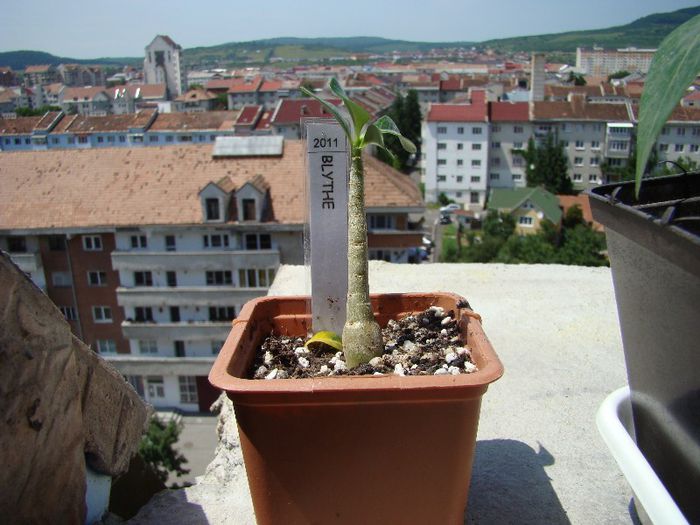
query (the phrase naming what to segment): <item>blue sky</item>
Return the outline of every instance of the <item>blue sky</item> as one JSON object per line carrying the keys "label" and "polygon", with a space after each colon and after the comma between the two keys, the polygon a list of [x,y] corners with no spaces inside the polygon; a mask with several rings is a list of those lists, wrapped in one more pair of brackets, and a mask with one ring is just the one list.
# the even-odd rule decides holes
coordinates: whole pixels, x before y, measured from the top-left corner
{"label": "blue sky", "polygon": [[0,51],[25,49],[46,51],[56,55],[77,58],[92,58],[108,56],[141,56],[144,48],[156,34],[168,34],[184,48],[283,36],[313,37],[328,36],[374,36],[419,41],[479,41],[494,38],[600,28],[623,24],[654,12],[666,12],[697,5],[699,1],[667,0],[471,0],[454,1],[440,0],[356,0],[341,2],[333,0],[257,1],[211,0],[122,0],[109,2],[102,0],[73,0],[66,2],[51,0],[10,0],[5,3],[0,18]]}

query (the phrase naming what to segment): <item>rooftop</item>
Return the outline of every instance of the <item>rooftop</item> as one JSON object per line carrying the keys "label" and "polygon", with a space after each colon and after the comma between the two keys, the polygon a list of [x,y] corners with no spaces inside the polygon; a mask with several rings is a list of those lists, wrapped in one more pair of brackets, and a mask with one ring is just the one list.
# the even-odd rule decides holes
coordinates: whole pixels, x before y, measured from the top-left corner
{"label": "rooftop", "polygon": [[487,105],[484,103],[476,104],[430,104],[426,120],[429,122],[483,122],[487,121]]}

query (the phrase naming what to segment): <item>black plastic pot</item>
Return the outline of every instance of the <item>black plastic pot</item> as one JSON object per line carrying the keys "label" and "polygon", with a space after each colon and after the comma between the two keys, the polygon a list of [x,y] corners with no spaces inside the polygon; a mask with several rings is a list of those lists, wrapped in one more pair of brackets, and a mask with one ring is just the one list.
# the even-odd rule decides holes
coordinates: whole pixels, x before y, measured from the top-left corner
{"label": "black plastic pot", "polygon": [[700,523],[700,369],[700,173],[644,180],[638,201],[634,196],[634,182],[605,185],[588,191],[594,218],[605,226],[632,401],[633,416],[637,444],[690,523]]}

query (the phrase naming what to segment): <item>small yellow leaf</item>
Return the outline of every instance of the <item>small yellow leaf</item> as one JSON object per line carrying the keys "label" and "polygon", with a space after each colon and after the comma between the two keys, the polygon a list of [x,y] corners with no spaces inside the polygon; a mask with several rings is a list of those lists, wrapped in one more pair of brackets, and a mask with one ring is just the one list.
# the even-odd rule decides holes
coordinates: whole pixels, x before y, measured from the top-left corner
{"label": "small yellow leaf", "polygon": [[320,331],[315,334],[305,343],[305,347],[315,351],[322,348],[322,346],[329,346],[338,351],[342,351],[342,343],[341,336],[331,331]]}

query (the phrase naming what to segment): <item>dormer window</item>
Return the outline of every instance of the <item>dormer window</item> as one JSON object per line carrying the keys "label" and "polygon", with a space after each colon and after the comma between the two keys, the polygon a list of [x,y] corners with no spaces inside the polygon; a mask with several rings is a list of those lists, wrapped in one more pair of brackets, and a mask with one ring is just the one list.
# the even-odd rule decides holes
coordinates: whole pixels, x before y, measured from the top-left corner
{"label": "dormer window", "polygon": [[257,219],[256,210],[256,203],[255,199],[247,198],[242,199],[243,217],[243,221],[252,221]]}
{"label": "dormer window", "polygon": [[220,220],[221,216],[220,209],[220,204],[219,199],[215,198],[205,198],[206,220],[209,221],[216,221]]}

